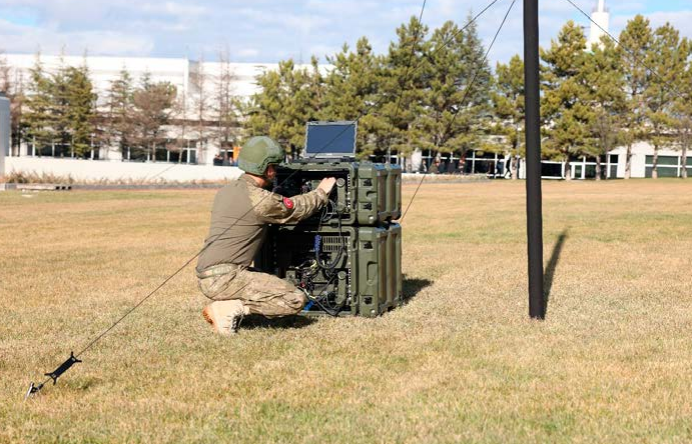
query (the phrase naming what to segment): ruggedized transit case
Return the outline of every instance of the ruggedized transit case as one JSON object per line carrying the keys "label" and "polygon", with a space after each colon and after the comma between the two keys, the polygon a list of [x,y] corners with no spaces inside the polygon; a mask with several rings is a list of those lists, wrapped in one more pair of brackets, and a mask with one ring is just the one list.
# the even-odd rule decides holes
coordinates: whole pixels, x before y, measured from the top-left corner
{"label": "ruggedized transit case", "polygon": [[[333,227],[299,224],[274,226],[269,227],[267,238],[255,261],[255,267],[262,271],[271,273],[287,280],[311,296],[303,314],[318,315],[328,312],[373,317],[399,305],[402,301],[401,272],[401,227],[397,224],[361,227],[351,226]],[[326,270],[319,264],[330,266]]]}
{"label": "ruggedized transit case", "polygon": [[387,190],[386,195],[386,211],[391,221],[398,220],[401,216],[401,186],[402,170],[399,165],[390,164],[386,164],[385,167],[387,171],[386,186]]}
{"label": "ruggedized transit case", "polygon": [[342,225],[378,225],[399,217],[401,210],[401,167],[366,162],[360,163],[323,160],[309,162],[284,164],[277,168],[275,191],[283,196],[291,197],[308,192],[316,188],[322,178],[334,177],[338,180],[330,198],[334,203],[304,222],[316,224],[336,224],[339,218]]}

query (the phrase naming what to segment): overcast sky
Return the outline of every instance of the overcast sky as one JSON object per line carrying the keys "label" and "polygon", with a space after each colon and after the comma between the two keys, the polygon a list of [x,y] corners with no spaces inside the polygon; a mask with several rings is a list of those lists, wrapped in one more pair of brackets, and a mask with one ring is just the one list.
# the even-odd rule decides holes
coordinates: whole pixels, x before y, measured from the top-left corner
{"label": "overcast sky", "polygon": [[[413,15],[418,16],[423,2],[410,0],[302,0],[298,1],[266,0],[241,1],[237,0],[144,0],[140,1],[92,0],[0,0],[0,49],[8,53],[34,53],[39,47],[44,54],[57,54],[64,46],[68,55],[80,55],[86,50],[91,55],[104,55],[199,58],[201,54],[206,60],[215,60],[221,48],[228,47],[232,61],[255,62],[274,62],[289,58],[307,61],[311,55],[317,55],[324,63],[324,56],[337,52],[345,42],[352,46],[360,36],[367,36],[377,53],[385,52],[389,43],[395,36],[395,28]],[[605,0],[611,12],[611,32],[617,34],[628,20],[638,13],[645,14],[656,27],[669,21],[684,35],[692,37],[692,0]],[[470,11],[480,12],[491,0],[428,0],[422,20],[433,29],[449,19],[463,25]],[[541,45],[547,45],[566,21],[572,19],[585,26],[588,21],[565,0],[541,0]],[[507,61],[513,54],[522,53],[522,0],[517,0],[509,18],[490,56],[493,61]],[[478,31],[487,46],[512,0],[500,0],[478,20]],[[597,0],[572,0],[589,13]]]}

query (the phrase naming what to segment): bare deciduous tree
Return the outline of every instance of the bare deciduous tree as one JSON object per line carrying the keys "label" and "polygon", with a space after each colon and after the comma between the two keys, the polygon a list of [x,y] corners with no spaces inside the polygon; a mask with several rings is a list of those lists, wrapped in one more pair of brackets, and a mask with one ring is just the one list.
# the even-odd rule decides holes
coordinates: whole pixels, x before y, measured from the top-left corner
{"label": "bare deciduous tree", "polygon": [[219,71],[216,78],[216,88],[214,100],[215,104],[214,108],[216,124],[215,138],[224,154],[224,161],[228,163],[228,150],[232,150],[233,146],[238,143],[239,133],[239,122],[238,103],[233,93],[233,84],[235,77],[233,70],[230,64],[230,59],[228,49],[223,49],[219,55]]}
{"label": "bare deciduous tree", "polygon": [[148,72],[144,77],[141,85],[134,93],[133,99],[134,107],[134,122],[136,138],[139,146],[147,153],[148,160],[155,161],[157,145],[163,137],[162,131],[164,126],[169,124],[174,109],[176,94],[176,87],[169,82],[151,82]]}
{"label": "bare deciduous tree", "polygon": [[195,69],[191,72],[190,80],[192,97],[194,97],[192,105],[195,119],[197,120],[196,131],[197,142],[196,145],[198,158],[204,158],[207,141],[207,129],[209,100],[208,95],[208,87],[207,83],[209,78],[205,70],[204,61],[204,57],[200,56]]}

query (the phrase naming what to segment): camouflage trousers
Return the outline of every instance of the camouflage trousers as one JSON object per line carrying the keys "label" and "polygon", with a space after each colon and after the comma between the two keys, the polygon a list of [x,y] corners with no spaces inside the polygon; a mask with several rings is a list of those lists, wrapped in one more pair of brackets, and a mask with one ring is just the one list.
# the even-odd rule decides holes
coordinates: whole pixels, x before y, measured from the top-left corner
{"label": "camouflage trousers", "polygon": [[226,264],[211,267],[197,274],[199,288],[204,295],[213,301],[239,299],[249,309],[251,314],[259,314],[270,318],[291,315],[299,313],[307,301],[305,295],[294,286],[274,275],[255,271],[243,266]]}

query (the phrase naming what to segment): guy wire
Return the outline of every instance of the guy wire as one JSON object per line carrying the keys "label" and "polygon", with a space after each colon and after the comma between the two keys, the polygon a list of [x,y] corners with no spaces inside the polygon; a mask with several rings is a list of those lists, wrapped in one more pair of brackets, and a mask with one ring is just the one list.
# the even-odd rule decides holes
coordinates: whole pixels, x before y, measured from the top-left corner
{"label": "guy wire", "polygon": [[[488,48],[480,65],[474,73],[471,81],[467,86],[466,90],[465,90],[456,113],[455,112],[446,130],[449,130],[456,117],[461,109],[461,105],[463,104],[481,69],[483,64],[485,63],[491,50],[511,11],[516,0],[513,0],[504,16],[502,21],[493,38]],[[429,173],[426,171],[419,183],[402,216],[399,220],[400,224],[404,219],[423,182]]]}
{"label": "guy wire", "polygon": [[[123,315],[119,319],[90,342],[78,353],[74,357],[78,357],[89,349],[123,320],[152,296],[169,281],[178,274],[200,255],[211,245],[251,212],[267,198],[275,193],[271,192],[238,218],[222,232],[214,237],[201,249],[172,274],[168,277],[158,286]],[[465,30],[479,18],[499,0],[492,0],[486,7],[468,21],[469,22],[449,39],[442,43],[441,47],[430,53],[433,54],[451,42],[457,35]],[[319,150],[309,157],[313,158],[322,152],[327,148],[345,132],[349,128],[345,128],[330,140]],[[356,123],[384,100],[384,97],[381,98],[366,108],[353,122]],[[292,178],[299,171],[297,170],[287,176],[280,185]],[[48,378],[37,387],[41,387],[52,378]],[[416,72],[421,67],[420,63],[412,72]]]}

